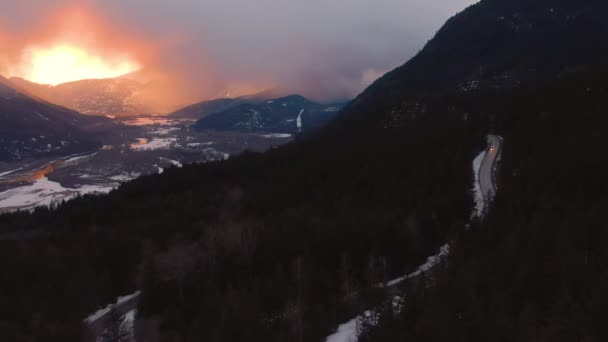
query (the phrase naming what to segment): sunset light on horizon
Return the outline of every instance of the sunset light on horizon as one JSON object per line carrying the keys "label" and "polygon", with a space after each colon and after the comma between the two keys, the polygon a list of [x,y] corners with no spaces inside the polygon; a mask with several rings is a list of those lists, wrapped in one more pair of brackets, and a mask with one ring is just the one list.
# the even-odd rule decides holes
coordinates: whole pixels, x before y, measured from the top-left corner
{"label": "sunset light on horizon", "polygon": [[106,58],[76,46],[68,44],[59,44],[49,47],[29,47],[24,50],[20,64],[11,72],[11,76],[17,76],[36,83],[53,85],[86,79],[98,79],[118,77],[133,72],[138,71],[141,67],[139,63],[126,56]]}

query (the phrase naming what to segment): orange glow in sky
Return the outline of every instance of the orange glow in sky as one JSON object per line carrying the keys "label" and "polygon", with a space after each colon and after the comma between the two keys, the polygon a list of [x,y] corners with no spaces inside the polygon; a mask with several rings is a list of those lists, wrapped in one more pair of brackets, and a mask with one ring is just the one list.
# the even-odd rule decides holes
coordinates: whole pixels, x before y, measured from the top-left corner
{"label": "orange glow in sky", "polygon": [[92,79],[111,78],[121,76],[139,70],[140,66],[137,62],[127,57],[115,58],[108,59],[79,47],[67,44],[58,44],[50,47],[29,47],[24,50],[21,62],[15,71],[16,76],[38,83],[55,85],[63,83],[85,79]]}

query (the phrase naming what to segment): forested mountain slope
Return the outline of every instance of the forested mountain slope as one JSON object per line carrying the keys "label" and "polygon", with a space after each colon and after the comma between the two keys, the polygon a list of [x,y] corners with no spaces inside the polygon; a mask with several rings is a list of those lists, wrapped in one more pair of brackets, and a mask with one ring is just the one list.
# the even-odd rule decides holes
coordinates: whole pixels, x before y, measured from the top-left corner
{"label": "forested mountain slope", "polygon": [[483,0],[450,19],[420,53],[405,64],[382,77],[359,96],[345,112],[345,116],[374,120],[392,120],[380,115],[369,115],[378,112],[398,118],[408,112],[417,111],[416,95],[459,92],[464,93],[484,89],[507,90],[522,84],[534,84],[559,77],[587,66],[605,62],[608,57],[608,45],[603,38],[608,32],[608,3],[600,0]]}
{"label": "forested mountain slope", "polygon": [[604,179],[608,169],[608,157],[603,151],[607,146],[603,133],[608,127],[608,88],[605,84],[608,68],[598,67],[543,86],[519,90],[510,96],[489,96],[477,102],[478,110],[493,113],[504,118],[498,125],[505,141],[497,197],[485,219],[472,225],[468,231],[462,229],[453,243],[452,254],[444,270],[434,277],[405,290],[408,295],[407,305],[399,316],[386,309],[379,327],[370,328],[362,340],[378,342],[401,340],[438,341],[449,339],[460,341],[573,341],[602,341],[608,338],[605,322],[608,284],[608,256],[605,247],[608,242],[605,213],[608,209],[608,191]]}

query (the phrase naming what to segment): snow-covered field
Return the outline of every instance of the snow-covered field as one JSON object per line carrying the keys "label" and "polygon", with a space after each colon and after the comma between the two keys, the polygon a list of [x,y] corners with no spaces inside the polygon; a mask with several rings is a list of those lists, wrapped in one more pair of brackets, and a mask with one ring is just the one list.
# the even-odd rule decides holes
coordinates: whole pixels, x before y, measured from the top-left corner
{"label": "snow-covered field", "polygon": [[231,132],[198,132],[189,127],[187,120],[176,120],[160,117],[137,117],[120,121],[130,127],[121,126],[119,133],[110,140],[104,142],[103,148],[83,154],[72,155],[57,159],[30,160],[11,164],[0,164],[0,213],[9,212],[22,209],[29,210],[39,206],[46,206],[68,200],[84,194],[106,193],[123,183],[143,175],[161,173],[172,165],[179,167],[186,164],[228,159],[233,154],[237,154],[244,150],[263,151],[280,143],[287,142],[292,134],[267,134],[263,136],[255,133],[247,134]]}
{"label": "snow-covered field", "polygon": [[60,183],[51,181],[47,177],[37,180],[31,184],[11,189],[4,192],[0,193],[0,211],[4,210],[19,209],[27,210],[32,209],[38,206],[48,206],[86,194],[93,194],[108,193],[120,184],[114,183],[102,185],[87,185],[76,188],[69,188],[63,187]]}

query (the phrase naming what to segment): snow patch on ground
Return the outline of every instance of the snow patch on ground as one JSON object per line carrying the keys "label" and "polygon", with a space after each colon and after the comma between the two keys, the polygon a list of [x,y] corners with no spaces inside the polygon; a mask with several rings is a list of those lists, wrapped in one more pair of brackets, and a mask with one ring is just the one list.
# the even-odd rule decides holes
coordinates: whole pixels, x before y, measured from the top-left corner
{"label": "snow patch on ground", "polygon": [[304,109],[302,109],[298,115],[297,118],[297,127],[299,132],[303,131],[302,130],[302,114],[304,113]]}

